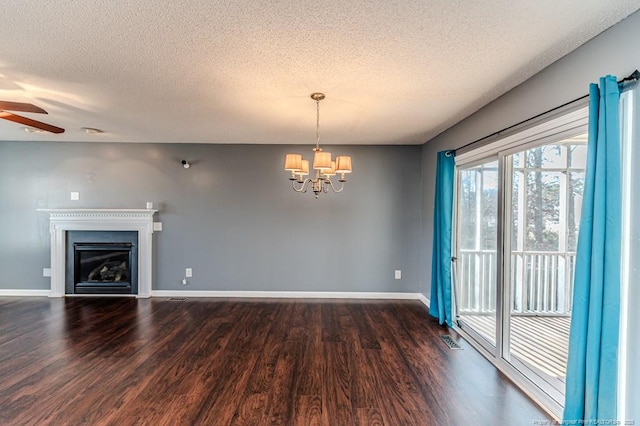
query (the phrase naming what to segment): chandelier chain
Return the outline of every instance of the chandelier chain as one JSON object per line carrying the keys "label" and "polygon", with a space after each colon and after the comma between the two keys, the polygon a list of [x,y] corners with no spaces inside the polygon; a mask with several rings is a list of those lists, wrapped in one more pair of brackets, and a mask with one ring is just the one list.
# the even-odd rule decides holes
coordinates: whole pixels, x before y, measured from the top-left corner
{"label": "chandelier chain", "polygon": [[320,100],[321,99],[316,99],[317,109],[317,114],[316,133],[316,149],[319,149],[319,141],[320,139],[319,128],[320,106],[319,108]]}

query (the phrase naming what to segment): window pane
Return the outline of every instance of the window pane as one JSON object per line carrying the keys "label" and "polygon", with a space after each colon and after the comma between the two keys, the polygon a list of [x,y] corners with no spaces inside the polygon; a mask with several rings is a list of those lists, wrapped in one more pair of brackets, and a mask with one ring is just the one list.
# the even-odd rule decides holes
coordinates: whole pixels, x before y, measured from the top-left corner
{"label": "window pane", "polygon": [[579,168],[583,169],[586,168],[587,145],[570,145],[571,155],[570,153],[571,158],[571,162],[570,166],[573,168]]}
{"label": "window pane", "polygon": [[582,203],[582,197],[584,185],[585,172],[571,172],[570,177],[568,195],[569,197],[567,219],[567,250],[574,253],[577,249],[578,230],[580,222]]}
{"label": "window pane", "polygon": [[497,216],[498,194],[498,184],[497,161],[489,168],[484,170],[483,177],[483,184],[482,211],[481,217],[482,223],[482,249],[487,250],[497,250]]}
{"label": "window pane", "polygon": [[459,211],[464,220],[459,223],[461,230],[459,243],[461,249],[476,249],[495,250],[497,246],[497,186],[498,182],[497,167],[497,161],[489,164],[461,171],[460,178]]}
{"label": "window pane", "polygon": [[565,168],[567,165],[567,148],[563,145],[547,145],[531,149],[526,152],[527,162],[527,166],[531,168]]}
{"label": "window pane", "polygon": [[574,138],[550,145],[542,146],[522,152],[528,162],[521,168],[515,168],[516,154],[508,157],[512,162],[511,188],[506,188],[512,195],[505,198],[512,203],[508,207],[511,229],[505,231],[510,238],[509,283],[511,307],[505,325],[509,333],[508,361],[525,374],[532,377],[528,371],[558,390],[564,389],[575,262],[575,254],[585,173],[578,169],[586,154],[586,146],[574,144]]}
{"label": "window pane", "polygon": [[520,152],[519,153],[513,154],[512,157],[512,162],[513,168],[520,168],[524,167],[524,160],[523,162],[524,153]]}
{"label": "window pane", "polygon": [[495,161],[459,171],[458,224],[458,238],[459,244],[457,268],[458,282],[457,299],[460,323],[463,328],[468,328],[476,332],[491,345],[495,346],[496,338],[497,232],[498,192],[498,165]]}
{"label": "window pane", "polygon": [[527,173],[526,192],[527,204],[525,249],[536,251],[555,251],[559,250],[560,225],[559,221],[560,199],[560,172],[553,172],[531,171]]}
{"label": "window pane", "polygon": [[512,219],[511,246],[511,250],[522,251],[524,247],[524,238],[523,240],[525,221],[525,210],[524,206],[525,186],[525,175],[523,171],[515,170],[514,169],[512,177],[512,201],[511,199]]}

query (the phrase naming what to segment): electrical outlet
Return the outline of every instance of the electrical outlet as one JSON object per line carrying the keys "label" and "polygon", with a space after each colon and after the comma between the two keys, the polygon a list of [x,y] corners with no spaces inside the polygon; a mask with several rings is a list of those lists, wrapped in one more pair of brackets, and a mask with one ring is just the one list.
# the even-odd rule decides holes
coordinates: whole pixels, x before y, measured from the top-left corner
{"label": "electrical outlet", "polygon": [[187,277],[188,278],[193,276],[192,268],[186,268],[185,271],[185,277]]}
{"label": "electrical outlet", "polygon": [[70,195],[70,200],[76,201],[79,200],[79,192],[71,192]]}
{"label": "electrical outlet", "polygon": [[395,278],[396,280],[400,280],[401,278],[401,270],[395,270]]}
{"label": "electrical outlet", "polygon": [[51,277],[51,268],[43,268],[43,277]]}

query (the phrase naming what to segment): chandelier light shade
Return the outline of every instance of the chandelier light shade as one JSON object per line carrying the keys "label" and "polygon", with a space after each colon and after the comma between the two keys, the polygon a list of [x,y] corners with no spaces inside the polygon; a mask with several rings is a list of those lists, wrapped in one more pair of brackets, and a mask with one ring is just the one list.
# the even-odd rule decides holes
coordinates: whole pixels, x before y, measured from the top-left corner
{"label": "chandelier light shade", "polygon": [[335,161],[331,161],[331,167],[332,168],[323,170],[323,174],[330,177],[331,176],[335,176],[336,174],[336,163]]}
{"label": "chandelier light shade", "polygon": [[322,171],[327,169],[331,169],[331,153],[327,152],[315,152],[314,157],[313,169]]}
{"label": "chandelier light shade", "polygon": [[309,160],[302,160],[302,166],[300,171],[296,173],[299,177],[309,175]]}
{"label": "chandelier light shade", "polygon": [[[325,152],[319,145],[320,136],[319,129],[319,102],[326,97],[321,93],[314,93],[310,96],[316,103],[317,114],[316,127],[316,144],[313,150],[314,154],[312,166],[316,176],[312,178],[303,178],[309,175],[309,160],[303,159],[302,155],[295,153],[288,153],[285,157],[285,170],[291,172],[289,179],[291,180],[293,189],[297,192],[307,192],[310,187],[317,199],[320,193],[328,193],[329,189],[336,193],[340,192],[344,189],[345,177],[345,173],[352,173],[352,162],[350,156],[338,156],[333,161],[331,152]],[[337,188],[331,178],[340,172],[340,187]]]}
{"label": "chandelier light shade", "polygon": [[346,173],[352,173],[351,158],[350,156],[338,156],[336,159],[335,171],[342,174],[343,175]]}
{"label": "chandelier light shade", "polygon": [[302,170],[302,156],[298,154],[287,154],[285,158],[285,170],[296,172]]}

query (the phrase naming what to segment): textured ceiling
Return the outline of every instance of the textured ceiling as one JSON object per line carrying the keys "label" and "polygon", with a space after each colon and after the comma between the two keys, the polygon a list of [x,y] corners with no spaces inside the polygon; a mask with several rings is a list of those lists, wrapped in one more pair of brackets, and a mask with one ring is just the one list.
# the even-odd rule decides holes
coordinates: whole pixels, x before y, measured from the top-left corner
{"label": "textured ceiling", "polygon": [[[50,115],[24,114],[67,129],[62,135],[26,133],[20,125],[0,119],[0,140],[27,140],[234,143],[313,143],[315,139],[315,103],[309,97],[310,92],[323,91],[328,96],[321,104],[321,144],[421,144],[638,9],[639,0],[498,0],[478,1],[424,0],[352,1],[140,0],[122,1],[2,0],[0,33],[0,100],[31,102],[48,110]],[[107,132],[100,135],[86,135],[80,127],[97,127]]]}

